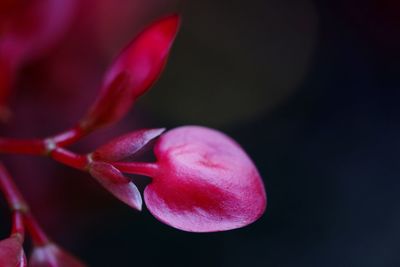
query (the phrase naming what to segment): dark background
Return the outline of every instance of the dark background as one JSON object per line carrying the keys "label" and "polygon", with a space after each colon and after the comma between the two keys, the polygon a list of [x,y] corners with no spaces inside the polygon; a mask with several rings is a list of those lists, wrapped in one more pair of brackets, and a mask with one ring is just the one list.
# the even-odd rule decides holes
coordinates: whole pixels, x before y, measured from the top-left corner
{"label": "dark background", "polygon": [[201,124],[222,130],[237,140],[254,160],[264,180],[268,197],[268,206],[265,214],[260,220],[245,228],[221,233],[201,234],[188,233],[173,229],[156,220],[146,209],[139,214],[112,198],[85,175],[68,169],[46,159],[10,157],[6,159],[41,222],[58,243],[83,259],[91,266],[386,266],[400,266],[400,163],[400,106],[400,4],[396,1],[324,1],[320,0],[210,1],[103,1],[83,3],[66,37],[55,49],[25,68],[15,98],[16,120],[4,132],[21,136],[46,135],[71,125],[84,111],[94,96],[102,74],[119,48],[154,18],[178,10],[183,15],[183,23],[166,70],[160,80],[132,111],[130,116],[110,130],[105,130],[76,146],[76,150],[87,151],[112,136],[141,127],[172,127],[188,124]]}

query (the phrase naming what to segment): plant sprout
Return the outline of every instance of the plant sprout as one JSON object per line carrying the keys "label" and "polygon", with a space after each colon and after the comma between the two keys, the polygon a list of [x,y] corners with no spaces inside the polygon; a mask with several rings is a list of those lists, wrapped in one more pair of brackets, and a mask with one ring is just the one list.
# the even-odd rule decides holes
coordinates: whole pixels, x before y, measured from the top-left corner
{"label": "plant sprout", "polygon": [[[257,220],[263,213],[266,207],[266,194],[262,180],[252,160],[234,140],[219,131],[200,126],[183,126],[170,130],[162,129],[141,129],[118,137],[86,154],[75,153],[69,147],[100,128],[112,126],[125,116],[141,95],[147,92],[158,78],[165,66],[181,22],[180,15],[173,14],[162,18],[152,23],[127,45],[110,66],[97,96],[85,115],[71,128],[49,137],[32,139],[23,139],[0,137],[0,154],[25,154],[47,157],[70,167],[88,173],[120,201],[137,210],[142,210],[143,202],[155,218],[168,225],[184,231],[197,232],[208,232],[223,231],[243,227]],[[0,47],[0,116],[3,121],[10,119],[11,112],[8,106],[8,96],[18,75],[19,69],[34,54],[44,50],[59,36],[68,20],[68,8],[61,12],[56,1],[34,1],[29,7],[22,3],[0,6],[2,14],[17,14],[12,16],[2,16],[0,22],[11,25],[5,33],[1,32]],[[12,229],[9,237],[0,242],[0,266],[27,266],[36,267],[53,266],[85,266],[82,262],[64,250],[51,240],[39,225],[4,164],[0,164],[0,190],[8,205],[12,215]],[[126,174],[143,175],[151,179],[142,195],[131,178]],[[156,158],[153,162],[136,161],[134,156],[150,145]],[[33,246],[27,263],[23,246],[26,232],[31,239]],[[40,14],[41,20],[33,27],[28,27],[32,14]],[[52,27],[47,25],[54,20],[58,22]]]}

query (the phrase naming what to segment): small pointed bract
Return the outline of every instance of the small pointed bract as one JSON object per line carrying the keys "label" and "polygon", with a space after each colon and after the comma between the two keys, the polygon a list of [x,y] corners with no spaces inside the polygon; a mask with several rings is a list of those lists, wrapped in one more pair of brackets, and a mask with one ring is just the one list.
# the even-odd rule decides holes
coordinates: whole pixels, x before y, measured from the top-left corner
{"label": "small pointed bract", "polygon": [[132,156],[139,151],[144,147],[150,142],[162,134],[166,130],[163,128],[158,129],[143,129],[129,133],[114,139],[97,149],[92,155],[94,160],[99,160],[111,162],[115,162],[123,160],[128,158]]}
{"label": "small pointed bract", "polygon": [[120,200],[131,207],[140,211],[142,208],[142,199],[139,191],[134,183],[130,181],[128,177],[124,176],[120,171],[110,164],[103,162],[97,162],[95,161],[90,164],[89,169],[90,174],[105,188]]}
{"label": "small pointed bract", "polygon": [[262,215],[266,207],[266,195],[263,183],[259,174],[252,161],[237,143],[223,133],[207,128],[195,126],[187,126],[172,130],[160,136],[155,145],[154,151],[157,158],[157,164],[160,171],[153,178],[152,182],[145,188],[144,197],[147,207],[154,216],[166,224],[182,230],[196,232],[207,232],[222,231],[242,227],[255,221]]}
{"label": "small pointed bract", "polygon": [[30,257],[29,262],[29,267],[87,267],[82,262],[68,252],[62,249],[54,244],[51,243],[43,246],[35,246]]}
{"label": "small pointed bract", "polygon": [[116,122],[124,116],[137,98],[146,92],[158,78],[162,71],[168,58],[169,52],[179,27],[179,23],[180,19],[178,15],[171,15],[152,24],[143,31],[126,47],[111,66],[107,73],[100,92],[92,107],[90,108],[88,113],[81,122],[81,127],[88,131]]}
{"label": "small pointed bract", "polygon": [[22,239],[20,235],[16,234],[4,240],[0,241],[0,266],[3,267],[26,267],[27,263],[24,251],[22,245]]}

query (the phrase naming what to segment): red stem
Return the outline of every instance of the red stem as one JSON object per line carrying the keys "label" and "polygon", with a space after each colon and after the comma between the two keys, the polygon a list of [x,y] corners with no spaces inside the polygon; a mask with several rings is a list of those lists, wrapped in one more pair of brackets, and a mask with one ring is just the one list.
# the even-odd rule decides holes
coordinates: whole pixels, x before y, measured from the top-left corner
{"label": "red stem", "polygon": [[54,144],[60,147],[65,147],[70,145],[76,142],[86,135],[88,133],[79,125],[76,126],[59,134],[58,134],[50,138]]}
{"label": "red stem", "polygon": [[32,238],[33,242],[37,245],[43,245],[48,243],[49,239],[40,227],[30,212],[28,207],[20,192],[7,171],[3,164],[0,163],[0,189],[9,205],[9,208],[13,211],[13,215],[12,234],[20,234],[23,241],[25,232],[24,228],[24,224],[25,224]]}
{"label": "red stem", "polygon": [[25,232],[23,217],[22,212],[18,211],[14,211],[13,216],[13,220],[11,233],[12,235],[16,234],[20,234],[23,240]]}
{"label": "red stem", "polygon": [[23,242],[24,239],[25,231],[22,212],[18,211],[14,211],[13,214],[13,218],[11,235],[19,235],[21,238]]}
{"label": "red stem", "polygon": [[72,129],[64,132],[51,138],[43,139],[33,139],[29,140],[22,139],[0,138],[0,152],[6,153],[25,154],[43,156],[50,154],[52,158],[66,165],[77,169],[84,170],[88,162],[86,156],[79,155],[72,152],[61,147],[60,146],[70,145],[80,139],[85,133],[81,128],[76,127]]}
{"label": "red stem", "polygon": [[0,153],[10,153],[19,154],[40,155],[44,155],[47,153],[47,149],[46,145],[44,141],[40,139],[20,139],[8,138],[0,137]]}
{"label": "red stem", "polygon": [[21,139],[0,137],[0,153],[26,154],[33,155],[46,155],[52,148],[48,146],[63,147],[71,145],[79,140],[87,134],[78,124],[77,126],[56,135],[52,137],[41,139]]}
{"label": "red stem", "polygon": [[31,213],[29,213],[24,216],[24,222],[31,237],[33,242],[34,242],[34,245],[39,246],[43,246],[49,243],[51,241],[50,240],[42,229],[37,222]]}
{"label": "red stem", "polygon": [[11,210],[15,210],[26,211],[28,208],[26,203],[11,177],[7,171],[3,164],[0,163],[0,191],[3,193],[6,200]]}
{"label": "red stem", "polygon": [[76,154],[70,151],[60,147],[57,147],[51,151],[51,157],[55,160],[68,166],[81,170],[85,171],[88,164],[88,160],[87,157],[82,155]]}
{"label": "red stem", "polygon": [[21,194],[3,164],[0,163],[0,190],[3,194],[8,204],[10,209],[13,213],[12,214],[13,218],[11,235],[19,235],[21,239],[21,242],[23,242],[25,233],[23,221],[23,213],[29,210]]}
{"label": "red stem", "polygon": [[156,163],[136,162],[112,162],[114,163],[109,163],[111,164],[122,172],[123,172],[131,174],[135,174],[142,175],[150,177],[154,177],[157,173],[159,169],[159,167]]}

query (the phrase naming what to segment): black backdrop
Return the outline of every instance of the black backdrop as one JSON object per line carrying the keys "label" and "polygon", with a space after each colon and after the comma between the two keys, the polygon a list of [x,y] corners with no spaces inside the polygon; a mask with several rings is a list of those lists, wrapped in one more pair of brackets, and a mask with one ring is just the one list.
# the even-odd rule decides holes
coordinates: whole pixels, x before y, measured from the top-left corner
{"label": "black backdrop", "polygon": [[[182,232],[164,225],[151,216],[147,210],[137,213],[104,195],[108,203],[103,214],[93,220],[83,219],[90,211],[79,213],[65,221],[64,230],[73,224],[78,230],[67,235],[78,235],[73,238],[50,230],[57,241],[93,266],[386,266],[400,266],[400,190],[399,176],[400,134],[400,60],[400,5],[395,1],[289,1],[188,1],[180,7],[184,17],[183,26],[166,71],[158,84],[137,108],[146,119],[145,125],[174,127],[183,124],[204,124],[221,129],[237,140],[253,158],[263,177],[268,195],[268,206],[265,214],[259,221],[245,228],[221,233],[197,234]],[[53,229],[51,220],[44,221],[48,228]],[[86,221],[81,226],[79,220]]]}

